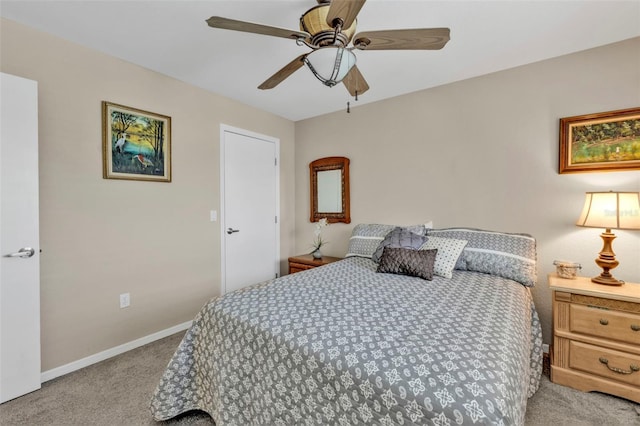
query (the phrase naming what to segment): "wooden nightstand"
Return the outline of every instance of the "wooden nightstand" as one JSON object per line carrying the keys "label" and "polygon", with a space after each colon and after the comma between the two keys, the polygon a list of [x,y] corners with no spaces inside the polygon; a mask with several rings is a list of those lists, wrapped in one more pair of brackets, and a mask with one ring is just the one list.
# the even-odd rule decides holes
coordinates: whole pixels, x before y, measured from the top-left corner
{"label": "wooden nightstand", "polygon": [[592,283],[589,278],[579,277],[575,280],[559,278],[555,273],[548,276],[549,287],[553,290],[553,319],[554,335],[553,355],[551,367],[551,381],[583,391],[598,391],[615,395],[640,403],[640,284],[627,283],[622,286],[609,286]]}
{"label": "wooden nightstand", "polygon": [[342,258],[328,256],[324,256],[320,259],[316,259],[310,254],[306,254],[302,255],[294,256],[288,258],[289,264],[289,274],[290,274],[313,268],[331,263],[337,261],[342,260]]}

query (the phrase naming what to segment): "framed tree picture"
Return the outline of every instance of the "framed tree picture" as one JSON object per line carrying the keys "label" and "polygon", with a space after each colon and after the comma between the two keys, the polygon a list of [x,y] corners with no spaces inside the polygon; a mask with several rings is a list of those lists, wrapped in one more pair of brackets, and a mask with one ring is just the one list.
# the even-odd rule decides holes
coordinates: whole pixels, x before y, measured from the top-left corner
{"label": "framed tree picture", "polygon": [[163,115],[104,101],[102,101],[103,131],[103,178],[108,179],[119,179],[167,182],[171,182],[171,118]]}
{"label": "framed tree picture", "polygon": [[619,110],[564,118],[560,118],[560,140],[559,173],[606,171],[640,170],[640,107],[631,109]]}

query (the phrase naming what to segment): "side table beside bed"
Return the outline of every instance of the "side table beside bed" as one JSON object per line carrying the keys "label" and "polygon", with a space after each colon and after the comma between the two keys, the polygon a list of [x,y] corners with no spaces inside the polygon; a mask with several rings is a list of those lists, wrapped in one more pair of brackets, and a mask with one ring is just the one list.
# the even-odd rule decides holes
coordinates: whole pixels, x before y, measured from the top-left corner
{"label": "side table beside bed", "polygon": [[640,284],[628,283],[621,286],[610,286],[593,283],[589,278],[563,279],[554,274],[550,274],[547,280],[552,291],[553,305],[553,355],[551,365],[551,381],[583,391],[598,391],[618,396],[640,403]]}

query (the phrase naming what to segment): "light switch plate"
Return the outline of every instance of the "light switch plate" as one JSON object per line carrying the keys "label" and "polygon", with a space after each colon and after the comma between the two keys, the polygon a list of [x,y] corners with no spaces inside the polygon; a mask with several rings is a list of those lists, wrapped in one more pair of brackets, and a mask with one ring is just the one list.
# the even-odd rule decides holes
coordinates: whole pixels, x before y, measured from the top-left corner
{"label": "light switch plate", "polygon": [[130,293],[123,293],[122,295],[121,293],[119,297],[120,301],[120,308],[125,308],[130,306]]}

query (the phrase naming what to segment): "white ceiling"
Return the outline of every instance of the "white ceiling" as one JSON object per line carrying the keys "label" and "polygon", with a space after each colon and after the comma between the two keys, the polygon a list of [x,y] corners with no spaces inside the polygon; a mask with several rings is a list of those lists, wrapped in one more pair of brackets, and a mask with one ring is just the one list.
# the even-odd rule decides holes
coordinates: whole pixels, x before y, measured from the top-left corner
{"label": "white ceiling", "polygon": [[274,89],[263,91],[256,87],[295,57],[310,50],[292,40],[209,28],[204,20],[214,15],[298,30],[298,20],[305,11],[316,4],[316,0],[245,0],[223,1],[158,0],[150,1],[95,0],[81,1],[45,0],[0,0],[1,16],[102,52],[295,121],[343,109],[350,100],[352,107],[521,65],[634,37],[640,36],[640,0],[624,1],[609,0],[591,1],[578,0],[420,1],[369,0],[358,14],[358,31],[405,28],[446,27],[451,28],[451,41],[440,51],[356,51],[358,67],[372,88],[355,103],[342,84],[330,88],[323,86],[306,68],[302,68]]}

